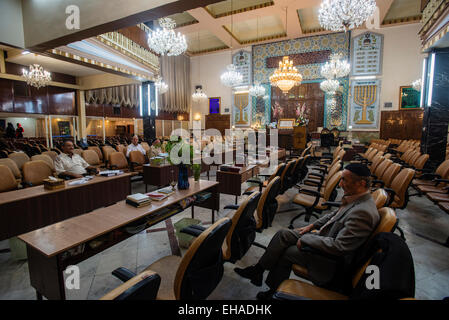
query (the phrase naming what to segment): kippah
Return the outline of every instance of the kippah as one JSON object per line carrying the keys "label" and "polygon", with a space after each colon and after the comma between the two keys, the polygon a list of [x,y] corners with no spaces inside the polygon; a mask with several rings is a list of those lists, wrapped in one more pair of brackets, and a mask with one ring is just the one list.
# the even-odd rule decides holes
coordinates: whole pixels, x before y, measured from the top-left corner
{"label": "kippah", "polygon": [[371,173],[367,166],[363,164],[359,163],[351,163],[345,167],[345,169],[350,171],[355,174],[359,176],[368,177],[372,174]]}

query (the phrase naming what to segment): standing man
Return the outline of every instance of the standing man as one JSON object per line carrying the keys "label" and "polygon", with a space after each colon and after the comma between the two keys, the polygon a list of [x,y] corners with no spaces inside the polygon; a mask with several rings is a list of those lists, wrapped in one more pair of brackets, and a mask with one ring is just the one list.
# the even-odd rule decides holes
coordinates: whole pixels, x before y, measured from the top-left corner
{"label": "standing man", "polygon": [[[234,269],[239,275],[250,280],[256,286],[262,286],[264,270],[270,270],[266,282],[270,290],[258,293],[257,298],[262,300],[269,299],[283,281],[289,278],[291,272],[292,264],[297,264],[307,269],[311,278],[324,283],[333,277],[336,271],[336,265],[325,262],[312,252],[307,252],[302,249],[307,246],[317,251],[336,256],[343,256],[353,253],[363,245],[378,225],[380,218],[374,201],[369,191],[370,185],[370,171],[364,164],[349,164],[343,172],[340,184],[344,191],[341,207],[337,210],[324,216],[308,226],[294,230],[284,229],[277,232],[271,240],[267,249],[257,264],[243,269],[239,268]],[[319,230],[315,233],[311,233],[312,230]]]}
{"label": "standing man", "polygon": [[94,173],[98,173],[98,169],[89,165],[81,156],[73,153],[74,147],[73,142],[69,140],[65,140],[62,145],[62,149],[63,153],[59,154],[55,160],[55,169],[58,176],[60,175],[67,176],[73,178],[80,178],[89,171]]}
{"label": "standing man", "polygon": [[137,135],[134,135],[132,139],[132,144],[128,145],[126,155],[126,157],[129,157],[129,153],[133,151],[140,151],[145,157],[146,153],[146,152],[141,145],[140,143],[139,145],[139,139]]}
{"label": "standing man", "polygon": [[24,130],[20,123],[17,123],[16,136],[16,138],[23,138],[23,134]]}

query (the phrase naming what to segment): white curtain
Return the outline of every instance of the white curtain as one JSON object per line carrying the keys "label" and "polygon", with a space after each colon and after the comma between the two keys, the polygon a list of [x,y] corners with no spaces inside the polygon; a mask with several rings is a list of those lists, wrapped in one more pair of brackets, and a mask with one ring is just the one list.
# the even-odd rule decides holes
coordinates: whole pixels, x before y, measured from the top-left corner
{"label": "white curtain", "polygon": [[85,99],[86,103],[106,104],[119,105],[127,107],[136,108],[139,106],[139,85],[135,84],[123,86],[111,87],[85,91]]}
{"label": "white curtain", "polygon": [[168,90],[165,94],[161,95],[161,99],[160,110],[166,112],[175,113],[179,112],[188,113],[190,109],[191,94],[190,75],[190,59],[183,55],[174,57],[162,56],[161,59],[161,72],[163,79],[168,86]]}

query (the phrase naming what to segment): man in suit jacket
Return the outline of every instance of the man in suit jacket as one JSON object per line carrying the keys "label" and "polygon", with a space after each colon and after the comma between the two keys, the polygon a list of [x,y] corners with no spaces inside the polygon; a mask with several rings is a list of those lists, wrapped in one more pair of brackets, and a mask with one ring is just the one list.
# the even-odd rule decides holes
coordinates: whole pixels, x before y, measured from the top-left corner
{"label": "man in suit jacket", "polygon": [[[380,218],[374,201],[369,191],[370,183],[370,171],[364,164],[349,164],[343,172],[340,186],[344,191],[341,207],[336,211],[324,216],[308,226],[294,230],[284,229],[278,231],[272,239],[267,249],[257,264],[243,269],[239,268],[233,269],[241,276],[250,279],[252,283],[258,286],[262,285],[264,270],[270,270],[266,282],[270,289],[257,295],[258,300],[270,298],[280,284],[290,276],[292,264],[297,264],[307,268],[309,275],[314,281],[324,283],[333,277],[335,270],[335,265],[331,265],[330,260],[313,252],[317,251],[334,256],[343,256],[353,253],[362,246],[378,225]],[[305,250],[308,246],[312,251]]]}

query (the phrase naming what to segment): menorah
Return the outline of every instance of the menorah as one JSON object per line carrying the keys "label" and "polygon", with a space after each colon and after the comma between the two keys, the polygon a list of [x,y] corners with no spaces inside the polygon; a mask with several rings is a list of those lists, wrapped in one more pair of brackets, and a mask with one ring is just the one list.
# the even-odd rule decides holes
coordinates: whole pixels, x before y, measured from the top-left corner
{"label": "menorah", "polygon": [[354,91],[354,102],[358,105],[363,106],[362,113],[362,119],[355,124],[372,124],[372,121],[367,120],[367,107],[371,105],[376,101],[377,93],[377,85],[369,85],[365,86],[355,86]]}
{"label": "menorah", "polygon": [[235,124],[248,124],[246,123],[248,122],[244,121],[243,112],[244,107],[246,107],[247,106],[249,101],[248,94],[249,93],[241,93],[239,94],[235,94],[234,97],[234,102],[235,106],[238,106],[240,113],[239,119],[241,119]]}

